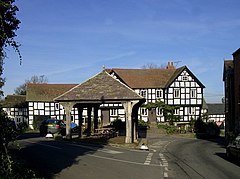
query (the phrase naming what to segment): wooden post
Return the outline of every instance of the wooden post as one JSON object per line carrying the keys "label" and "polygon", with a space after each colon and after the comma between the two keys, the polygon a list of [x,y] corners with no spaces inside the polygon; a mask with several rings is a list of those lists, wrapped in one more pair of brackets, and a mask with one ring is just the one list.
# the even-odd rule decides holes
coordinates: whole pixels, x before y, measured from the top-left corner
{"label": "wooden post", "polygon": [[64,107],[66,116],[66,139],[70,139],[72,138],[71,129],[71,111],[75,103],[69,102],[60,102],[60,104]]}
{"label": "wooden post", "polygon": [[129,102],[124,102],[122,103],[125,111],[126,117],[126,132],[125,143],[133,143],[133,123],[132,114],[133,106],[139,101],[127,101]]}

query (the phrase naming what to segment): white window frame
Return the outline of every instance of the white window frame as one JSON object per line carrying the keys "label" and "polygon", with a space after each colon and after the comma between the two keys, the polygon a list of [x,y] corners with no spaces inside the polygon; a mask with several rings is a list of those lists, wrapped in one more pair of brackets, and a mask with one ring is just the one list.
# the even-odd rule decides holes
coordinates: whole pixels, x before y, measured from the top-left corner
{"label": "white window frame", "polygon": [[192,98],[196,98],[197,94],[197,90],[195,89],[190,89],[190,97]]}
{"label": "white window frame", "polygon": [[163,91],[158,89],[156,91],[156,99],[162,98],[163,94]]}
{"label": "white window frame", "polygon": [[174,113],[175,115],[179,115],[180,114],[180,110],[181,109],[178,108],[174,109]]}
{"label": "white window frame", "polygon": [[118,114],[118,113],[117,109],[110,109],[110,115],[113,116],[117,116]]}
{"label": "white window frame", "polygon": [[59,105],[60,107],[59,103],[55,103],[55,109],[58,110],[59,110]]}
{"label": "white window frame", "polygon": [[188,76],[187,75],[183,75],[182,77],[182,81],[188,81]]}
{"label": "white window frame", "polygon": [[156,112],[157,116],[162,116],[163,114],[163,109],[161,108],[156,108]]}
{"label": "white window frame", "polygon": [[181,89],[174,89],[173,93],[175,94],[173,95],[175,99],[176,98],[180,98],[180,93],[181,95],[180,90]]}
{"label": "white window frame", "polygon": [[195,107],[188,107],[188,114],[191,115],[195,115],[196,111]]}
{"label": "white window frame", "polygon": [[144,116],[148,116],[148,110],[145,108],[141,108],[141,115]]}
{"label": "white window frame", "polygon": [[147,90],[140,90],[139,94],[143,97],[147,99]]}

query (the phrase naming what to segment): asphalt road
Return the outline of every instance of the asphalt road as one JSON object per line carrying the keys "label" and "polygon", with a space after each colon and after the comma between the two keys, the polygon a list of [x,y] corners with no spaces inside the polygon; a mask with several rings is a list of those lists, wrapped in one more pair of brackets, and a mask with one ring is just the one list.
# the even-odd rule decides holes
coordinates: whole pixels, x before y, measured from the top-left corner
{"label": "asphalt road", "polygon": [[28,134],[18,141],[21,149],[12,151],[20,158],[27,162],[28,166],[36,171],[39,176],[45,178],[73,178],[94,179],[109,178],[113,179],[122,178],[137,179],[185,178],[240,178],[240,167],[236,164],[229,162],[225,157],[225,149],[220,141],[212,141],[192,139],[179,138],[168,136],[163,136],[149,139],[149,151],[144,151],[119,148],[101,145],[94,145],[61,141],[55,141],[51,139],[42,138],[37,134]]}
{"label": "asphalt road", "polygon": [[166,172],[169,178],[176,178],[187,179],[192,178],[221,179],[240,179],[240,167],[239,162],[235,162],[229,161],[226,157],[225,142],[220,138],[211,140],[191,139],[165,136],[160,139],[152,139],[152,143],[150,146],[151,148],[155,148],[156,151],[160,153],[165,157],[167,164]]}

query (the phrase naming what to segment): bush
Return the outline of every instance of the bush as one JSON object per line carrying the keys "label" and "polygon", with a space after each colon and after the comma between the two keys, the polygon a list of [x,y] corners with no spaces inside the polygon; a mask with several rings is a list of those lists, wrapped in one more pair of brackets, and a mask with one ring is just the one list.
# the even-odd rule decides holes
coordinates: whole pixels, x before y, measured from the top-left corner
{"label": "bush", "polygon": [[211,137],[210,138],[219,136],[220,132],[220,128],[213,122],[204,123],[201,119],[198,119],[195,123],[194,127],[194,131],[197,135],[198,138],[207,138]]}
{"label": "bush", "polygon": [[28,129],[28,124],[26,122],[22,122],[18,124],[17,127],[18,132],[21,134],[25,133]]}
{"label": "bush", "polygon": [[163,124],[158,124],[158,128],[165,129],[167,134],[174,134],[179,132],[178,128],[175,126]]}
{"label": "bush", "polygon": [[0,171],[0,178],[4,178],[8,179],[13,178],[36,178],[34,172],[28,169],[24,169],[24,167],[19,163],[13,160],[8,151],[8,143],[15,140],[22,130],[24,128],[25,124],[20,125],[21,131],[17,130],[15,123],[7,117],[6,113],[5,113],[0,109],[0,158],[0,166],[1,170]]}
{"label": "bush", "polygon": [[115,119],[115,120],[111,122],[111,126],[113,126],[117,132],[118,131],[124,129],[125,129],[126,125],[127,124],[120,119]]}
{"label": "bush", "polygon": [[233,132],[226,132],[225,138],[227,142],[232,142],[237,136],[237,134]]}
{"label": "bush", "polygon": [[206,133],[206,123],[204,123],[201,119],[197,119],[194,125],[194,132],[199,133]]}
{"label": "bush", "polygon": [[144,129],[143,128],[145,129],[149,127],[147,122],[146,122],[143,120],[139,120],[138,123],[138,128]]}

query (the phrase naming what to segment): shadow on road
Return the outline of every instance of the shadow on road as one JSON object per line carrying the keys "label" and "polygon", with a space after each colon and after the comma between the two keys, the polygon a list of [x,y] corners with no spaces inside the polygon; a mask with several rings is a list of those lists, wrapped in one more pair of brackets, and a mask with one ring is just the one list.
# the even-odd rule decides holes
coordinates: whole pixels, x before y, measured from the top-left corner
{"label": "shadow on road", "polygon": [[235,159],[231,159],[227,158],[226,153],[218,153],[220,152],[216,153],[216,155],[225,160],[231,163],[240,167],[240,161],[237,159],[233,160]]}
{"label": "shadow on road", "polygon": [[[14,158],[22,163],[27,167],[35,171],[38,178],[53,178],[53,176],[59,173],[63,170],[73,165],[78,164],[81,160],[82,156],[87,155],[91,155],[104,146],[100,144],[88,145],[85,143],[76,142],[68,141],[57,141],[53,139],[47,139],[39,136],[39,133],[28,133],[19,137],[19,141],[20,149],[15,148],[11,148],[11,152]],[[78,171],[80,173],[82,172]]]}
{"label": "shadow on road", "polygon": [[202,137],[197,137],[198,139],[205,140],[212,142],[213,142],[224,148],[226,147],[227,143],[224,137],[220,136],[214,137],[204,136],[200,136]]}
{"label": "shadow on road", "polygon": [[21,135],[17,137],[17,140],[29,139],[34,138],[39,138],[40,137],[40,133],[38,132],[28,132],[30,133],[26,133]]}

